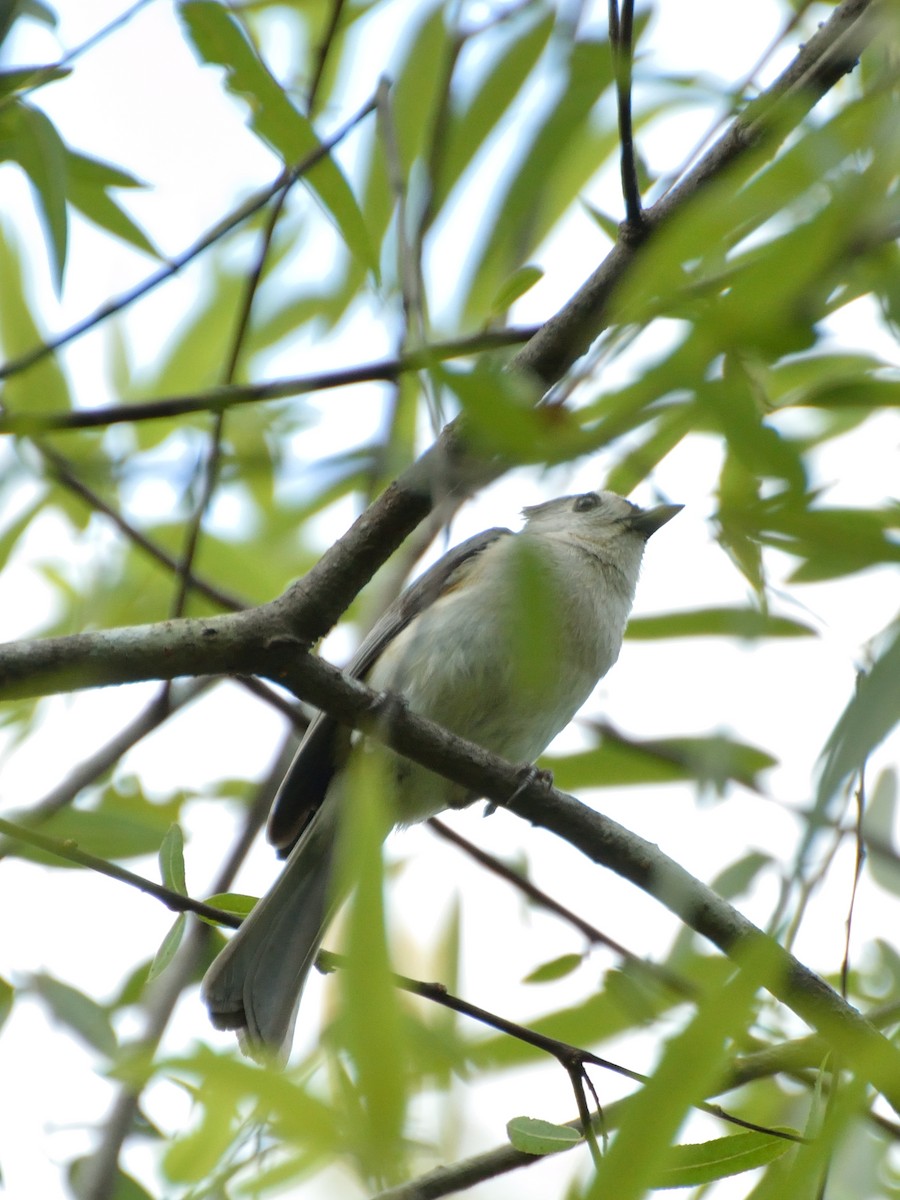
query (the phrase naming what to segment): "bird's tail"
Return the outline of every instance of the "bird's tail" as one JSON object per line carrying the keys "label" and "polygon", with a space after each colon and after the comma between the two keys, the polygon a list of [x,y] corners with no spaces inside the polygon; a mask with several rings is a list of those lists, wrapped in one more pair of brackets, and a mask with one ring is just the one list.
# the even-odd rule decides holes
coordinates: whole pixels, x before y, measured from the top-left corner
{"label": "bird's tail", "polygon": [[216,1028],[237,1030],[244,1050],[251,1055],[266,1048],[287,1057],[301,992],[320,945],[333,904],[332,881],[338,799],[334,788],[292,851],[276,884],[258,903],[204,976],[201,993]]}

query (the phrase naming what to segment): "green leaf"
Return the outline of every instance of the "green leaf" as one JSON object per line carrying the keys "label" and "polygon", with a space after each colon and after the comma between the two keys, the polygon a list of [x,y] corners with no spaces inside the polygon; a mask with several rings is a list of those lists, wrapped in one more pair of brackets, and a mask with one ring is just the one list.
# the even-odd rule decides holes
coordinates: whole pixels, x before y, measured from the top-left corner
{"label": "green leaf", "polygon": [[465,318],[475,322],[489,317],[491,301],[506,278],[532,254],[580,190],[618,144],[612,128],[597,132],[588,120],[595,104],[611,82],[611,59],[607,42],[585,39],[574,44],[569,60],[558,72],[558,86],[549,102],[545,102],[528,140],[519,147],[518,165],[507,177],[501,191],[491,203],[492,220],[484,224],[488,232],[474,268],[465,303]]}
{"label": "green leaf", "polygon": [[438,107],[442,103],[447,63],[453,48],[442,3],[425,3],[418,6],[417,23],[409,35],[409,43],[402,63],[395,72],[395,81],[391,90],[391,114],[401,166],[405,177],[420,154],[427,153],[432,141],[434,122]]}
{"label": "green leaf", "polygon": [[523,983],[542,983],[554,981],[565,977],[577,970],[584,960],[582,954],[570,953],[544,963],[532,971],[524,978]]}
{"label": "green leaf", "polygon": [[404,1041],[396,988],[392,976],[385,926],[382,843],[390,822],[383,809],[389,763],[385,754],[377,753],[353,761],[347,791],[353,802],[350,812],[344,814],[336,853],[338,892],[356,887],[347,912],[347,964],[338,977],[341,988],[341,1030],[353,1072],[354,1105],[357,1114],[356,1147],[367,1172],[381,1178],[392,1179],[399,1169],[409,1079],[405,1066]]}
{"label": "green leaf", "polygon": [[[59,811],[41,824],[41,832],[61,842],[71,840],[83,850],[105,859],[121,859],[157,853],[164,834],[178,814],[183,797],[179,794],[166,803],[149,803],[140,792],[127,790],[128,780],[122,780],[117,787],[112,785],[104,791],[99,804],[90,809],[72,808]],[[17,856],[61,868],[83,869],[35,848],[19,845],[9,851]]]}
{"label": "green leaf", "polygon": [[102,161],[67,150],[67,199],[87,220],[133,247],[157,259],[162,259],[162,254],[146,233],[109,194],[110,188],[136,188],[145,186],[130,174]]}
{"label": "green leaf", "polygon": [[0,156],[13,159],[22,167],[32,184],[38,203],[38,209],[48,246],[55,285],[59,292],[62,286],[67,255],[68,221],[66,205],[67,176],[66,147],[52,122],[41,110],[18,100],[3,112],[0,122]]}
{"label": "green leaf", "polygon": [[[243,917],[248,916],[257,902],[258,898],[247,894],[229,893],[217,893],[205,898],[204,903],[232,914]],[[205,916],[200,916],[201,920],[214,927],[219,927],[218,923]]]}
{"label": "green leaf", "polygon": [[553,13],[541,13],[538,8],[536,21],[531,13],[523,14],[530,23],[523,33],[503,39],[498,50],[488,56],[477,82],[467,94],[462,97],[448,122],[445,142],[442,147],[435,186],[435,205],[440,208],[451,190],[529,79],[534,66],[543,52],[554,27]]}
{"label": "green leaf", "polygon": [[[179,9],[190,39],[203,62],[225,68],[227,89],[249,105],[253,130],[279,154],[287,166],[295,166],[319,148],[320,142],[309,120],[294,107],[284,90],[262,61],[238,20],[225,6],[213,0],[186,0]],[[337,226],[349,250],[377,275],[378,265],[361,212],[349,184],[331,156],[326,156],[302,176],[316,194]]]}
{"label": "green leaf", "polygon": [[553,1124],[543,1120],[521,1116],[511,1119],[507,1124],[507,1134],[513,1147],[521,1152],[539,1156],[547,1155],[567,1150],[583,1140],[580,1132],[568,1126]]}
{"label": "green leaf", "polygon": [[863,833],[865,846],[867,850],[867,866],[869,874],[878,885],[894,895],[900,895],[900,855],[895,844],[894,832],[897,803],[897,779],[894,770],[885,770],[880,775],[869,795],[863,818]]}
{"label": "green leaf", "polygon": [[166,887],[182,895],[187,895],[184,859],[184,836],[180,825],[174,822],[166,832],[159,850],[159,859],[161,879]]}
{"label": "green leaf", "polygon": [[2,1028],[11,1012],[15,997],[15,988],[0,976],[0,1028]]}
{"label": "green leaf", "polygon": [[58,65],[36,65],[34,66],[8,69],[0,71],[0,97],[10,96],[20,91],[28,90],[29,92],[48,83],[67,77],[72,73],[72,68]]}
{"label": "green leaf", "polygon": [[[108,1194],[110,1200],[154,1200],[154,1196],[128,1174],[117,1167],[112,1172],[112,1186]],[[70,1186],[70,1193],[74,1198],[85,1195],[87,1180],[94,1178],[95,1159],[91,1156],[70,1161],[67,1178]]]}
{"label": "green leaf", "polygon": [[172,961],[183,939],[187,926],[187,918],[184,912],[177,914],[175,921],[167,933],[154,958],[147,975],[147,983],[159,976]]}
{"label": "green leaf", "polygon": [[764,1166],[778,1158],[792,1148],[793,1142],[787,1139],[752,1131],[715,1139],[702,1143],[680,1145],[670,1148],[663,1167],[652,1187],[660,1189],[697,1187]]}
{"label": "green leaf", "polygon": [[45,973],[36,973],[29,978],[28,989],[39,997],[46,1003],[56,1020],[78,1035],[89,1045],[107,1056],[112,1056],[117,1048],[117,1040],[106,1010],[85,994]]}
{"label": "green leaf", "polygon": [[778,638],[816,636],[816,630],[800,621],[773,615],[755,608],[713,607],[630,619],[626,634],[632,640],[650,640],[672,637],[698,637],[725,636],[750,640],[763,637],[774,637]]}
{"label": "green leaf", "polygon": [[730,780],[755,789],[759,773],[777,764],[776,760],[765,751],[722,735],[715,736],[638,740],[626,739],[607,726],[602,728],[602,742],[596,748],[560,758],[549,757],[541,759],[553,772],[558,787],[574,791],[589,787],[611,787],[696,780],[721,794]]}
{"label": "green leaf", "polygon": [[883,740],[900,719],[900,627],[870,670],[859,678],[856,691],[823,748],[823,768],[818,790],[817,805],[824,805],[853,774],[859,771],[872,750]]}
{"label": "green leaf", "polygon": [[[18,246],[7,230],[0,226],[0,344],[8,359],[24,353],[43,343],[44,337],[33,314]],[[5,380],[3,386],[4,405],[17,414],[68,410],[72,405],[66,378],[56,357],[49,356],[29,370],[26,376],[18,375]]]}
{"label": "green leaf", "polygon": [[726,1062],[733,1042],[742,1038],[753,1017],[756,995],[774,971],[772,944],[761,941],[741,957],[741,969],[722,987],[704,994],[687,1026],[668,1041],[658,1065],[646,1083],[628,1099],[617,1133],[584,1195],[584,1200],[637,1200],[645,1195],[669,1160],[672,1141],[694,1102],[707,1094]]}
{"label": "green leaf", "polygon": [[544,272],[541,268],[531,265],[527,265],[518,269],[501,286],[496,293],[490,309],[495,316],[505,313],[512,305],[516,301],[536,284],[543,277]]}

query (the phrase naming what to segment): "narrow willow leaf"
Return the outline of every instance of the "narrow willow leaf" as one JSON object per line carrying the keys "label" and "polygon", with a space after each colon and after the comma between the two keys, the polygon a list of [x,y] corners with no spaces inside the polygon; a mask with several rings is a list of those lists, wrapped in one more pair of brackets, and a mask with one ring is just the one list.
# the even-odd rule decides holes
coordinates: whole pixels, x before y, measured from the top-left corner
{"label": "narrow willow leaf", "polygon": [[818,790],[818,804],[824,804],[854,772],[858,771],[871,751],[884,739],[900,718],[900,628],[892,640],[870,670],[859,679],[856,691],[830,736],[823,750],[824,765]]}
{"label": "narrow willow leaf", "polygon": [[46,1003],[55,1019],[82,1038],[87,1044],[108,1056],[114,1055],[117,1045],[117,1040],[106,1010],[95,1001],[80,991],[45,973],[39,973],[30,977],[28,988]]}
{"label": "narrow willow leaf", "polygon": [[780,1157],[793,1146],[790,1140],[752,1131],[720,1138],[703,1143],[679,1145],[671,1148],[664,1166],[653,1186],[658,1189],[697,1187],[764,1166]]}
{"label": "narrow willow leaf", "polygon": [[187,925],[187,918],[185,913],[179,913],[162,942],[151,964],[147,977],[148,982],[158,977],[172,961],[182,941]]}
{"label": "narrow willow leaf", "polygon": [[169,889],[183,895],[187,895],[184,859],[184,839],[183,832],[179,824],[173,823],[166,832],[159,850],[159,860],[162,883]]}
{"label": "narrow willow leaf", "polygon": [[699,609],[633,618],[628,622],[627,637],[636,640],[652,640],[657,638],[726,636],[750,640],[765,637],[802,637],[815,636],[816,632],[812,627],[794,619],[773,615],[756,608],[711,607]]}

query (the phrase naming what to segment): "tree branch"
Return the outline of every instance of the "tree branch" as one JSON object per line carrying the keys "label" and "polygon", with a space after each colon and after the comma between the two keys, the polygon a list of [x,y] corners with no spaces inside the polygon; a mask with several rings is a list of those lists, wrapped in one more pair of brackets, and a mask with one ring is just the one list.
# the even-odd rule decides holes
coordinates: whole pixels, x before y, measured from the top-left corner
{"label": "tree branch", "polygon": [[[563,793],[522,775],[521,769],[405,710],[395,696],[380,696],[313,655],[299,653],[299,647],[269,615],[278,605],[204,621],[188,620],[143,628],[156,656],[168,652],[172,674],[183,674],[206,653],[227,668],[227,658],[255,653],[266,660],[277,677],[289,678],[299,694],[345,723],[362,729],[398,752],[422,764],[563,838],[593,861],[612,870],[651,895],[740,965],[749,949],[765,948],[767,967],[758,982],[817,1030],[900,1112],[900,1053],[871,1025],[822,980],[737,911],[652,844]],[[135,662],[148,660],[141,628],[34,643],[25,651],[62,643],[82,647],[81,668],[96,668],[98,655],[90,653],[91,643],[113,643],[120,668],[134,670]],[[286,649],[298,655],[289,668],[281,666]],[[199,647],[191,642],[191,633],[210,643]]]}

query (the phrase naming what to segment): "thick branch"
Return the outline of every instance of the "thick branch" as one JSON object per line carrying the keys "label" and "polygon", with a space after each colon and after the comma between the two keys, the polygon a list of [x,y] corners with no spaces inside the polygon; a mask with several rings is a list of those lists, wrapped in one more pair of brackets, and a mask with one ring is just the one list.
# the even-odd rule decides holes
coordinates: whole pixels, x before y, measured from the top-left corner
{"label": "thick branch", "polygon": [[[150,628],[149,638],[175,628],[169,647],[174,674],[182,673],[196,651],[186,636],[189,627],[199,627],[201,635],[218,625],[229,632],[210,638],[216,656],[235,633],[238,645],[250,619],[257,618],[257,627],[251,629],[253,647],[273,664],[277,676],[291,675],[292,683],[304,698],[329,711],[349,725],[360,727],[401,753],[464,785],[469,791],[509,805],[513,812],[565,839],[593,861],[616,872],[650,894],[740,964],[749,948],[768,947],[768,969],[759,982],[825,1037],[900,1112],[900,1055],[882,1035],[823,981],[728,904],[653,845],[568,796],[539,782],[522,782],[522,771],[402,708],[395,697],[378,696],[358,681],[349,679],[321,659],[298,652],[290,673],[277,665],[287,643],[269,608],[205,621],[181,621]],[[118,655],[132,644],[141,652],[141,629],[47,641],[34,646],[119,639]],[[88,654],[88,666],[96,660]]]}

